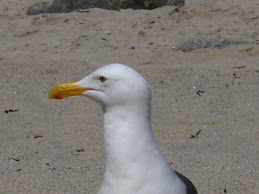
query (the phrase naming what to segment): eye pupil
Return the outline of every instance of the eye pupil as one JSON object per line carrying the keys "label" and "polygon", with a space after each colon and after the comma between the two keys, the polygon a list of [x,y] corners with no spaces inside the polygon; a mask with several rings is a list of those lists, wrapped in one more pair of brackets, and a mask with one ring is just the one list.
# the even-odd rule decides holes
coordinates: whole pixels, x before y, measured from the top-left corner
{"label": "eye pupil", "polygon": [[108,79],[106,77],[102,76],[100,76],[99,79],[100,82],[104,82]]}

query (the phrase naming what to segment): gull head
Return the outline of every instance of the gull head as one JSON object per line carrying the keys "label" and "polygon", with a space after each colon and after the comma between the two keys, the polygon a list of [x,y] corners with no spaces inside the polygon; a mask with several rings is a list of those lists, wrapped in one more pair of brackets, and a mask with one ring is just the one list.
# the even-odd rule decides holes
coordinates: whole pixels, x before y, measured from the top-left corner
{"label": "gull head", "polygon": [[63,83],[56,85],[50,90],[49,94],[49,98],[54,99],[62,99],[71,96],[76,96],[81,95],[86,96],[100,104],[105,110],[107,107],[116,106],[134,106],[144,104],[151,101],[151,91],[149,86],[145,79],[137,72],[133,69],[127,66],[120,64],[111,64],[102,67],[93,72],[81,80],[76,82]]}

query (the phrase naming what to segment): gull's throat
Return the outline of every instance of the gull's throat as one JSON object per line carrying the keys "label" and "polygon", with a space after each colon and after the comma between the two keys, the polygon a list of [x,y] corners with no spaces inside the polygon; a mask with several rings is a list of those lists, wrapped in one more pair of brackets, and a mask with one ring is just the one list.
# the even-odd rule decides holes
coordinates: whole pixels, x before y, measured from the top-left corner
{"label": "gull's throat", "polygon": [[[133,185],[137,185],[140,183],[144,183],[148,179],[147,173],[149,173],[150,169],[157,169],[159,173],[170,171],[167,163],[162,155],[154,138],[151,127],[150,114],[150,109],[148,112],[145,106],[142,110],[138,105],[135,109],[131,107],[127,108],[119,108],[110,110],[104,113],[104,130],[105,140],[106,162],[106,170],[104,180],[105,184],[115,184],[122,179]],[[109,179],[109,183],[105,181]]]}

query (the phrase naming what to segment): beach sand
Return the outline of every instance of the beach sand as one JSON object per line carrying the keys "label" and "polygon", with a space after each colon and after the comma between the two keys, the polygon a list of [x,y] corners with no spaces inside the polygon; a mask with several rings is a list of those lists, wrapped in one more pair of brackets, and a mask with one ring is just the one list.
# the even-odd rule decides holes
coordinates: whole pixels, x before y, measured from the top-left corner
{"label": "beach sand", "polygon": [[[0,0],[0,92],[1,96],[0,125],[0,193],[97,193],[105,168],[105,161],[103,137],[103,116],[101,108],[94,102],[84,97],[73,97],[60,101],[48,99],[48,90],[57,83],[80,80],[94,70],[106,64],[115,63],[122,63],[132,67],[142,74],[151,86],[153,95],[152,104],[152,120],[154,134],[171,167],[188,177],[195,185],[199,193],[258,193],[259,103],[259,35],[258,10],[259,4],[257,0],[240,1],[211,0],[205,1],[186,1],[186,5],[180,9],[173,6],[160,7],[154,10],[130,10],[112,11],[97,9],[76,11],[66,14],[45,14],[27,17],[26,11],[29,6],[37,2],[37,0]],[[234,40],[252,42],[248,44],[231,45],[222,49],[208,48],[185,52],[177,50],[177,46],[186,40],[197,35],[209,35],[222,40]]]}

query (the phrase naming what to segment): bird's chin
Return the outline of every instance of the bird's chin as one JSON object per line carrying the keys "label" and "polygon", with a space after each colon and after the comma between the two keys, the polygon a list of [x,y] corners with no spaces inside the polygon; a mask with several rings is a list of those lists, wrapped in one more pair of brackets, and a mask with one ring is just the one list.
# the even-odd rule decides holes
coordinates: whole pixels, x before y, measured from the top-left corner
{"label": "bird's chin", "polygon": [[98,103],[102,103],[102,102],[104,98],[104,93],[100,91],[92,89],[90,90],[88,90],[82,93],[82,95],[83,95],[97,102]]}

